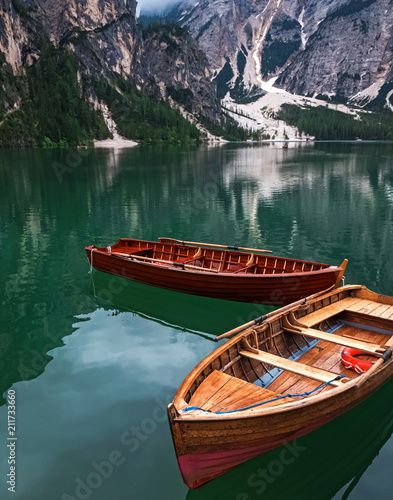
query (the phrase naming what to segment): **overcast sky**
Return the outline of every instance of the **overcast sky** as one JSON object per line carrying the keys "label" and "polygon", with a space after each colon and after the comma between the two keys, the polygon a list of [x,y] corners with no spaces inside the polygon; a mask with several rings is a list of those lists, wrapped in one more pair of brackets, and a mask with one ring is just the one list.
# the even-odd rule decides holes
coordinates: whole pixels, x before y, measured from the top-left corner
{"label": "overcast sky", "polygon": [[152,11],[157,10],[161,11],[169,6],[174,4],[179,3],[180,0],[137,0],[138,4],[138,14],[140,10],[148,11]]}

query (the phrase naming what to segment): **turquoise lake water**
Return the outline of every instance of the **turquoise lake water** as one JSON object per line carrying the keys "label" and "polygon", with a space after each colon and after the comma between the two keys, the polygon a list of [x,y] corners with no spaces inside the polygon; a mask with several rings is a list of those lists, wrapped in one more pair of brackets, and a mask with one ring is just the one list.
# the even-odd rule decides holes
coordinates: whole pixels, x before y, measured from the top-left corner
{"label": "turquoise lake water", "polygon": [[[298,441],[290,464],[280,462],[280,449],[242,465],[198,490],[189,491],[181,480],[164,409],[189,371],[217,346],[214,337],[265,312],[261,306],[215,300],[156,289],[97,272],[91,278],[84,247],[90,244],[101,246],[114,244],[121,236],[154,240],[160,237],[271,249],[275,254],[338,265],[347,257],[346,283],[363,284],[377,292],[393,295],[393,144],[370,143],[319,143],[295,145],[284,151],[280,145],[228,145],[190,149],[150,147],[115,151],[0,151],[0,301],[0,379],[2,399],[0,410],[0,499],[32,500],[231,499],[391,499],[391,472],[393,464],[393,382],[388,383],[369,400],[342,417]],[[8,456],[6,394],[10,389],[16,393],[16,494],[7,491]]]}

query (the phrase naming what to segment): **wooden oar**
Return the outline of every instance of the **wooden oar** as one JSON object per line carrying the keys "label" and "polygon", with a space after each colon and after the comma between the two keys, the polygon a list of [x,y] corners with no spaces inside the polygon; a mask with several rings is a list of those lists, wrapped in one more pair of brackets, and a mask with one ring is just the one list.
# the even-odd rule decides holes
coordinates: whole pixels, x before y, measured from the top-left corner
{"label": "wooden oar", "polygon": [[356,387],[359,388],[363,385],[378,368],[392,357],[392,351],[391,349],[387,349],[384,353],[372,366],[369,370],[368,370],[361,376],[356,384]]}
{"label": "wooden oar", "polygon": [[265,250],[249,248],[233,246],[220,245],[196,242],[182,241],[176,239],[168,238],[161,238],[160,236],[159,241],[162,243],[172,243],[184,245],[192,245],[210,247],[217,248],[221,248],[229,250],[240,251],[254,252],[269,253],[273,252],[270,250]]}
{"label": "wooden oar", "polygon": [[263,323],[267,319],[275,315],[279,314],[283,314],[301,305],[306,303],[308,301],[326,293],[333,289],[334,285],[327,289],[316,293],[303,299],[301,299],[295,302],[276,310],[272,311],[253,320],[216,337],[217,341],[227,337],[231,336],[255,325]]}
{"label": "wooden oar", "polygon": [[112,250],[112,254],[116,256],[125,257],[140,260],[146,261],[154,263],[160,263],[169,264],[177,267],[194,269],[200,271],[217,273],[220,271],[213,269],[209,269],[191,265],[179,262],[178,263],[171,261],[140,256],[132,254],[128,254],[119,252],[113,252]]}

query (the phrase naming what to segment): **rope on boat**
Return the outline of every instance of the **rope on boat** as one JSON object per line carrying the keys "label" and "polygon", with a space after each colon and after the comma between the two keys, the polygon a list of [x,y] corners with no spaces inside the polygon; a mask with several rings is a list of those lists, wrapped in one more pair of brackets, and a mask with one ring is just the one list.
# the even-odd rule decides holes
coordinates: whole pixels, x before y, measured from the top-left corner
{"label": "rope on boat", "polygon": [[269,403],[285,398],[298,397],[306,397],[328,385],[333,382],[341,379],[346,377],[343,375],[338,375],[338,376],[314,389],[311,391],[300,394],[289,394],[280,396],[276,398],[259,403],[246,407],[234,410],[228,411],[224,411],[212,412],[209,410],[205,410],[199,407],[193,406],[195,407],[186,407],[178,412],[182,414],[190,412],[195,410],[199,410],[204,412],[219,415],[233,413],[246,410]]}
{"label": "rope on boat", "polygon": [[93,272],[93,248],[91,248],[91,254],[90,265],[90,269],[88,273],[88,274],[92,274]]}

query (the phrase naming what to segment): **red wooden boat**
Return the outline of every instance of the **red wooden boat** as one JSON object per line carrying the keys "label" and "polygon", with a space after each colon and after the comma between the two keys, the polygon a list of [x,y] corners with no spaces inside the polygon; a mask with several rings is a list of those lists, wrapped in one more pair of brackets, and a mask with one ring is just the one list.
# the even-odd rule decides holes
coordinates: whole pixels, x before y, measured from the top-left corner
{"label": "red wooden boat", "polygon": [[180,292],[222,299],[279,306],[287,304],[321,290],[339,286],[347,263],[347,259],[338,267],[325,264],[260,254],[270,251],[188,242],[183,242],[167,238],[160,238],[159,242],[122,238],[114,245],[110,247],[97,248],[93,245],[86,247],[87,255],[92,267],[98,270],[146,284]]}
{"label": "red wooden boat", "polygon": [[[393,298],[376,294],[358,285],[344,287],[282,308],[237,329],[238,334],[209,355],[192,370],[181,385],[168,409],[169,422],[180,469],[185,483],[191,488],[196,488],[247,460],[279,447],[318,428],[353,408],[368,397],[393,375]],[[343,449],[351,444],[351,440],[361,440],[363,436],[349,435]],[[348,353],[352,355],[351,370],[343,360]],[[364,360],[358,359],[359,352]]]}

